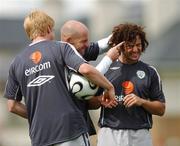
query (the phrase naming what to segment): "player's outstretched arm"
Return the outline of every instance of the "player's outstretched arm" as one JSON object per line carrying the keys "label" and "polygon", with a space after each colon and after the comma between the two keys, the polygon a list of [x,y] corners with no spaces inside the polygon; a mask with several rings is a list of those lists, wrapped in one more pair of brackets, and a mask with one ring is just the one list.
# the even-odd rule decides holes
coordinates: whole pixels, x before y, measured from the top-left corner
{"label": "player's outstretched arm", "polygon": [[117,60],[120,54],[122,46],[123,46],[124,42],[123,42],[119,43],[119,44],[115,46],[110,49],[109,50],[100,62],[96,67],[96,69],[102,73],[103,74],[105,74],[109,68],[113,61]]}
{"label": "player's outstretched arm", "polygon": [[[115,46],[110,49],[109,50],[98,65],[97,64],[96,69],[102,73],[103,74],[105,74],[109,68],[112,62],[118,59],[118,57],[119,57],[122,46],[125,43],[123,42],[119,43],[119,44]],[[88,100],[88,109],[97,109],[102,105],[106,107],[112,108],[112,107],[116,106],[116,102],[110,102],[110,103],[107,101],[103,101],[103,96],[94,96],[92,99]]]}
{"label": "player's outstretched arm", "polygon": [[97,70],[92,66],[86,63],[82,63],[84,64],[81,64],[78,71],[93,83],[105,89],[105,91],[106,89],[109,96],[106,98],[109,98],[111,100],[115,100],[115,93],[114,88],[112,84]]}

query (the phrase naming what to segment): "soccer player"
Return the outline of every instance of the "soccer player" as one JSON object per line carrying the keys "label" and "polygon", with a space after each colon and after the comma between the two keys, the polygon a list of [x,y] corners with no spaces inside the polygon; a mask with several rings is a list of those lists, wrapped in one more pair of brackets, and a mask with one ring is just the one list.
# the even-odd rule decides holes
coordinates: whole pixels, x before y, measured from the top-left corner
{"label": "soccer player", "polygon": [[[29,129],[32,146],[78,146],[80,145],[85,146],[89,145],[87,133],[86,123],[82,115],[82,114],[74,103],[67,89],[65,78],[65,73],[64,68],[69,67],[87,77],[89,80],[105,89],[108,93],[110,102],[116,102],[114,95],[114,89],[111,83],[98,71],[84,60],[73,47],[66,43],[57,41],[53,41],[54,37],[53,26],[54,28],[54,20],[44,12],[36,10],[38,11],[33,11],[24,19],[24,28],[29,38],[32,42],[22,52],[16,56],[11,65],[9,70],[9,74],[4,96],[6,97],[9,111],[20,116],[28,119],[29,125]],[[24,104],[16,99],[19,88],[25,100],[25,104]]]}
{"label": "soccer player", "polygon": [[[101,112],[99,121],[100,129],[98,133],[98,146],[152,146],[152,140],[151,135],[149,130],[152,128],[152,115],[162,116],[165,111],[165,98],[162,90],[160,77],[156,69],[152,66],[141,61],[140,58],[141,54],[145,51],[148,46],[148,42],[146,38],[146,34],[143,27],[135,24],[125,23],[114,27],[112,36],[109,42],[110,45],[115,45],[120,42],[124,41],[123,47],[121,50],[121,54],[117,61],[113,62],[105,75],[113,85],[115,89],[115,94],[117,99],[119,103],[115,108],[109,108],[101,107]],[[106,95],[104,93],[104,98]]]}
{"label": "soccer player", "polygon": [[[102,73],[104,74],[108,69],[111,63],[117,59],[118,59],[119,55],[119,49],[116,48],[118,47],[112,47],[108,52],[109,47],[108,43],[110,36],[93,43],[94,42],[89,43],[89,32],[87,27],[82,23],[78,21],[74,20],[70,20],[66,22],[63,25],[60,30],[61,37],[61,41],[64,41],[69,43],[73,45],[76,49],[83,57],[86,61],[89,61],[96,60],[98,56],[99,55],[107,51],[108,51],[96,68]],[[88,111],[90,109],[94,109],[94,102],[99,102],[98,98],[91,99],[87,101],[84,100],[80,100],[76,99],[78,98],[72,97],[76,104],[83,113],[85,120],[86,118],[89,134],[89,135],[93,135],[97,133],[96,132]]]}

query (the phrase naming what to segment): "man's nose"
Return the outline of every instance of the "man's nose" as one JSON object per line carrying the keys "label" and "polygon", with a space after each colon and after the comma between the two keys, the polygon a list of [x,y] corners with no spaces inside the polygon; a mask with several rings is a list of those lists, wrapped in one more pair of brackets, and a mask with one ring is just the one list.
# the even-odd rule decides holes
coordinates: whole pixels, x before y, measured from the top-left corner
{"label": "man's nose", "polygon": [[133,47],[133,51],[135,52],[139,51],[139,47],[135,45]]}

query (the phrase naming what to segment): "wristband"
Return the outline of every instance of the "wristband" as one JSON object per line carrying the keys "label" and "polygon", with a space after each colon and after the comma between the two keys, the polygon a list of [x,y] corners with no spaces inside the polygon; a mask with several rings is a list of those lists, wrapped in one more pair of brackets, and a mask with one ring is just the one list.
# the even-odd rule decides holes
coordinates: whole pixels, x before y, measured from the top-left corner
{"label": "wristband", "polygon": [[103,74],[105,74],[109,68],[112,63],[112,61],[108,56],[104,56],[100,63],[96,66],[96,69]]}

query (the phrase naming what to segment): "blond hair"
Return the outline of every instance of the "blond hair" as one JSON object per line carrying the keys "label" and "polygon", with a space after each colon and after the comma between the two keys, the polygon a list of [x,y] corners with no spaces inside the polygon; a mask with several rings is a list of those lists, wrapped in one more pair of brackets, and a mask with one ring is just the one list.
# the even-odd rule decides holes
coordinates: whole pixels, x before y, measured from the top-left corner
{"label": "blond hair", "polygon": [[54,20],[49,16],[45,13],[41,11],[35,10],[36,11],[32,11],[26,18],[25,16],[24,23],[24,28],[26,33],[30,40],[32,40],[36,38],[38,36],[44,36],[48,33],[48,29],[52,29],[54,26]]}

